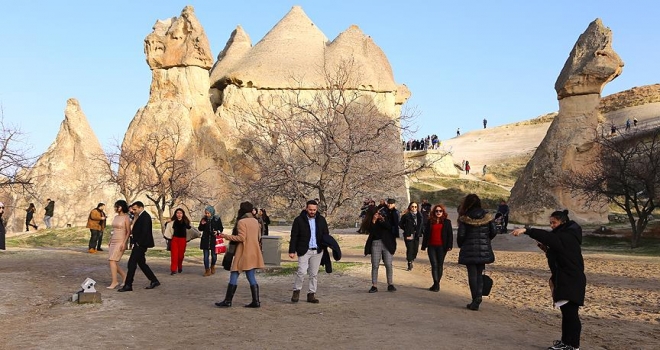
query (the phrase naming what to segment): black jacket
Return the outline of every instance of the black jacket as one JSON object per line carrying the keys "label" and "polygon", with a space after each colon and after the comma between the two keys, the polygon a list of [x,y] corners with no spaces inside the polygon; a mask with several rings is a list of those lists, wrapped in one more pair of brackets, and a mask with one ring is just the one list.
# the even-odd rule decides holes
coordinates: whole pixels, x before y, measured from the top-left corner
{"label": "black jacket", "polygon": [[458,226],[457,243],[460,249],[458,263],[463,265],[482,264],[489,264],[494,262],[495,258],[490,241],[495,237],[496,233],[493,221],[493,216],[489,213],[482,209],[473,209],[465,215],[459,217],[458,222]]}
{"label": "black jacket", "polygon": [[382,242],[385,247],[391,254],[395,254],[396,249],[397,247],[396,236],[393,235],[389,222],[384,220],[382,221],[378,221],[374,224],[368,223],[370,224],[368,229],[369,235],[366,242],[364,249],[364,256],[372,254],[372,245],[374,236],[377,232],[380,236]]}
{"label": "black jacket", "polygon": [[400,221],[399,226],[403,231],[404,238],[407,238],[413,235],[413,239],[418,239],[422,236],[424,228],[424,224],[422,216],[419,210],[416,214],[417,219],[416,224],[411,211],[402,216]]}
{"label": "black jacket", "polygon": [[526,234],[548,247],[548,251],[546,255],[551,268],[554,287],[553,297],[554,301],[564,300],[568,300],[580,305],[584,305],[585,292],[586,286],[586,277],[584,273],[584,266],[583,257],[581,252],[582,234],[582,229],[577,223],[570,221],[559,226],[550,232],[543,230],[530,228],[526,230]]}
{"label": "black jacket", "polygon": [[202,234],[200,241],[200,249],[205,250],[211,250],[215,251],[216,239],[216,234],[212,231],[217,231],[220,233],[222,233],[224,229],[220,216],[213,216],[209,219],[207,218],[206,224],[199,224],[198,229]]}
{"label": "black jacket", "polygon": [[382,211],[383,211],[385,215],[383,215],[386,221],[390,224],[392,233],[397,239],[399,236],[400,212],[395,208],[391,209],[391,211],[386,205]]}
{"label": "black jacket", "polygon": [[152,219],[150,215],[144,209],[141,214],[136,218],[131,231],[133,238],[134,243],[141,247],[146,248],[150,248],[154,247],[154,242],[152,228]]}
{"label": "black jacket", "polygon": [[329,247],[333,252],[332,254],[335,261],[339,261],[342,255],[340,246],[333,236],[329,235],[323,235],[323,239],[321,243],[321,247],[323,251],[322,255],[323,254],[320,265],[325,267],[326,273],[333,273],[332,264],[328,250]]}
{"label": "black jacket", "polygon": [[[309,244],[311,237],[311,229],[308,220],[308,216],[306,211],[303,211],[299,216],[295,218],[292,227],[289,248],[289,253],[295,253],[299,256],[305,255],[309,249]],[[317,252],[321,252],[321,245],[323,241],[323,235],[329,235],[329,231],[327,223],[324,217],[317,212],[315,216],[316,232]]]}
{"label": "black jacket", "polygon": [[[441,235],[442,236],[443,248],[446,254],[448,250],[453,248],[453,230],[450,219],[445,218],[443,223],[443,227]],[[427,220],[425,226],[421,249],[424,250],[428,247],[429,242],[431,233],[431,222]]]}

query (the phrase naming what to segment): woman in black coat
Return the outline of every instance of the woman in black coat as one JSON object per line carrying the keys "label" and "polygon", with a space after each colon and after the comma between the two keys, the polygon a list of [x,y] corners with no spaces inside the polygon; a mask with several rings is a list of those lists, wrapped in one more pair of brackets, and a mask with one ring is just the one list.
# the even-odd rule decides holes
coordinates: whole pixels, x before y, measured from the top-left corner
{"label": "woman in black coat", "polygon": [[392,266],[393,256],[396,250],[396,238],[392,233],[391,226],[378,209],[374,206],[370,206],[367,210],[365,218],[365,228],[369,235],[364,250],[365,256],[371,254],[372,272],[372,286],[368,293],[374,293],[378,291],[377,287],[378,273],[381,257],[385,266],[388,286],[388,291],[392,292],[397,291],[393,284],[393,268]]}
{"label": "woman in black coat", "polygon": [[222,233],[224,229],[222,223],[221,218],[217,215],[215,215],[215,208],[209,205],[205,207],[205,215],[200,221],[198,229],[202,234],[200,242],[200,249],[203,250],[203,258],[205,269],[204,277],[209,276],[215,273],[215,266],[217,262],[217,254],[215,249],[216,241],[216,236]]}
{"label": "woman in black coat", "polygon": [[401,218],[398,226],[403,230],[404,242],[406,246],[406,251],[407,269],[408,271],[412,270],[414,260],[416,259],[419,247],[419,240],[423,233],[423,221],[421,213],[418,210],[418,204],[415,202],[411,202],[406,212]]}
{"label": "woman in black coat", "polygon": [[428,220],[426,222],[422,243],[422,250],[428,249],[428,254],[431,267],[431,272],[433,280],[433,284],[429,289],[430,291],[439,292],[439,283],[443,274],[443,266],[447,251],[452,251],[453,245],[453,231],[451,222],[447,217],[446,208],[441,204],[436,204],[430,211]]}
{"label": "woman in black coat", "polygon": [[550,232],[541,229],[525,228],[516,229],[511,233],[515,236],[526,234],[536,240],[547,249],[546,254],[551,271],[550,285],[555,306],[560,308],[562,313],[562,335],[561,340],[556,341],[551,349],[575,349],[579,348],[581,328],[581,324],[578,313],[579,307],[584,305],[586,282],[583,258],[581,251],[582,235],[582,228],[568,217],[568,210],[553,212],[550,217]]}
{"label": "woman in black coat", "polygon": [[466,306],[469,310],[477,311],[482,300],[483,290],[483,273],[486,264],[494,263],[495,259],[491,244],[491,240],[495,237],[496,233],[493,221],[493,215],[482,209],[480,198],[475,194],[470,194],[465,197],[459,209],[457,243],[460,249],[458,264],[466,265],[468,275],[468,279],[472,298],[472,302]]}

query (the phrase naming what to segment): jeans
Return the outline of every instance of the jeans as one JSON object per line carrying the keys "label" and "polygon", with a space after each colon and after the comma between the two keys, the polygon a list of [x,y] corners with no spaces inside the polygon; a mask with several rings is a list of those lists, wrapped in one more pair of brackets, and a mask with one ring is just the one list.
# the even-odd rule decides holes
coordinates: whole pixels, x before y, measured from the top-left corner
{"label": "jeans", "polygon": [[53,217],[49,216],[44,216],[44,222],[46,226],[46,228],[50,229],[51,227],[51,218]]}
{"label": "jeans", "polygon": [[[253,269],[245,271],[246,276],[250,285],[250,286],[257,285],[256,277],[255,274],[255,270],[257,269]],[[233,285],[237,285],[238,283],[238,278],[240,274],[240,272],[236,271],[231,271],[229,284]]]}
{"label": "jeans", "polygon": [[471,294],[473,300],[482,297],[483,287],[483,272],[485,268],[485,264],[469,264],[471,265],[466,265],[468,274],[468,278]]}
{"label": "jeans", "polygon": [[428,246],[427,250],[431,267],[431,271],[434,285],[438,284],[442,277],[443,273],[443,266],[446,254],[446,252],[443,246]]}
{"label": "jeans", "polygon": [[[204,249],[203,252],[203,257],[205,269],[209,269],[211,265],[212,266],[215,266],[217,261],[217,255],[214,248],[210,250],[208,249]],[[209,264],[209,255],[211,255],[211,264]]]}
{"label": "jeans", "polygon": [[94,249],[101,248],[101,243],[102,231],[98,230],[90,229],[91,234],[88,246],[89,249]]}

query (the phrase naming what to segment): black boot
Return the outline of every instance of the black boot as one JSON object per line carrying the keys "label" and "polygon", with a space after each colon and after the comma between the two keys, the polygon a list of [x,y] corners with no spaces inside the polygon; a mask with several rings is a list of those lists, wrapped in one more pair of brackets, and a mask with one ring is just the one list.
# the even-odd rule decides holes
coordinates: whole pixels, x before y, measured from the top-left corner
{"label": "black boot", "polygon": [[480,297],[473,299],[471,303],[467,305],[467,308],[474,311],[478,311],[479,310],[479,306],[482,301],[482,298]]}
{"label": "black boot", "polygon": [[215,305],[219,307],[231,307],[232,305],[232,300],[237,288],[237,285],[228,284],[226,295],[224,301],[220,302],[216,302]]}
{"label": "black boot", "polygon": [[411,271],[413,267],[413,265],[411,261],[408,261],[407,266],[407,271]]}
{"label": "black boot", "polygon": [[259,286],[256,284],[250,286],[251,293],[252,297],[252,301],[249,305],[245,305],[245,307],[254,308],[259,308],[260,306],[259,293]]}

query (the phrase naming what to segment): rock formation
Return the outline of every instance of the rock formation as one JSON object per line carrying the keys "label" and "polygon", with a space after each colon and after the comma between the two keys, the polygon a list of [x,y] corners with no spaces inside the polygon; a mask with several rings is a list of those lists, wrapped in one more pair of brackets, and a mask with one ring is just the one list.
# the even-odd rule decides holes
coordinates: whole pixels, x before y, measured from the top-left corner
{"label": "rock formation", "polygon": [[[191,6],[186,6],[179,17],[157,21],[153,28],[153,32],[146,37],[144,46],[147,62],[152,71],[152,79],[149,99],[145,107],[140,108],[131,122],[123,140],[122,151],[127,154],[149,147],[157,146],[147,141],[157,135],[169,135],[176,136],[175,140],[170,139],[167,146],[160,145],[162,152],[173,150],[177,159],[183,159],[192,163],[193,172],[200,175],[197,179],[204,194],[200,198],[215,206],[228,218],[232,211],[224,181],[219,181],[226,166],[226,152],[221,131],[222,121],[214,115],[209,96],[209,73],[213,60],[207,36],[198,21]],[[204,205],[196,204],[192,209],[195,215],[199,215]],[[176,142],[176,150],[173,146],[172,142]]]}
{"label": "rock formation", "polygon": [[[239,26],[232,34],[211,71],[211,98],[217,116],[233,127],[226,129],[228,135],[227,148],[238,149],[242,147],[234,142],[240,138],[235,136],[242,134],[259,113],[254,111],[260,108],[267,108],[293,98],[310,101],[321,91],[327,91],[330,79],[343,64],[352,76],[346,89],[358,92],[374,102],[377,113],[390,118],[399,118],[402,104],[411,96],[407,86],[395,84],[392,69],[383,51],[354,24],[332,41],[316,26],[299,6],[295,6],[258,42],[252,47],[248,34]],[[389,194],[403,200],[407,197],[407,190],[402,176],[401,181]],[[403,166],[403,153],[398,147],[390,162],[395,166]],[[400,134],[392,137],[392,145],[400,144]]]}
{"label": "rock formation", "polygon": [[568,209],[572,218],[578,221],[599,223],[607,221],[607,208],[605,203],[599,208],[587,208],[579,198],[574,198],[570,192],[561,187],[561,179],[570,171],[585,171],[598,159],[598,150],[593,142],[598,130],[600,94],[605,84],[617,77],[622,71],[623,63],[611,46],[612,36],[609,28],[604,27],[600,19],[595,19],[578,39],[555,84],[555,88],[559,102],[559,113],[554,119],[546,135],[520,177],[512,189],[509,203],[512,221],[524,223],[547,224],[548,216],[553,210]]}
{"label": "rock formation", "polygon": [[109,166],[102,148],[77,100],[72,98],[67,101],[65,116],[55,140],[30,171],[28,177],[32,178],[34,183],[34,192],[27,195],[16,195],[15,200],[15,210],[10,221],[15,231],[25,231],[25,213],[22,209],[27,208],[29,202],[33,202],[37,208],[35,219],[38,225],[41,225],[47,198],[55,200],[55,211],[52,221],[53,227],[78,226],[85,225],[90,210],[96,207],[99,202],[112,203],[119,197],[116,187],[109,183]]}

